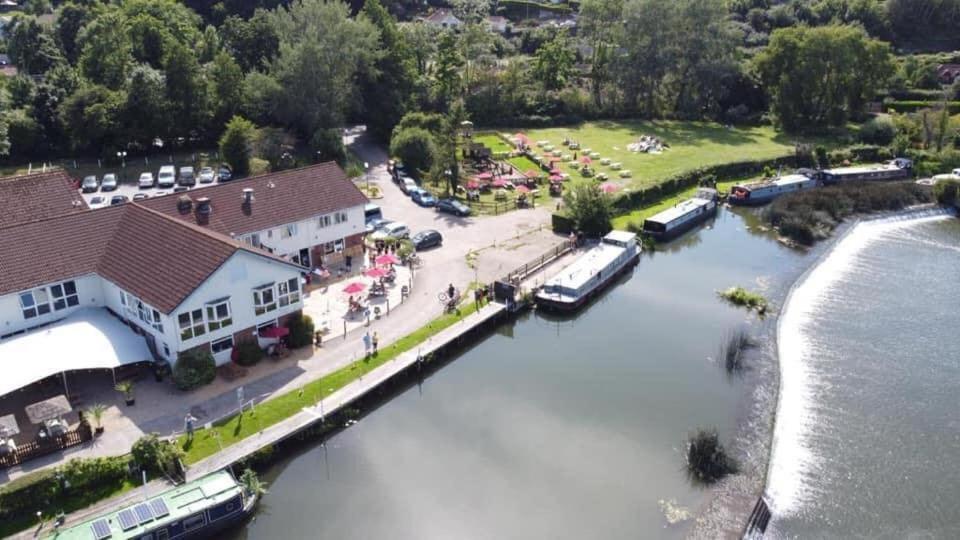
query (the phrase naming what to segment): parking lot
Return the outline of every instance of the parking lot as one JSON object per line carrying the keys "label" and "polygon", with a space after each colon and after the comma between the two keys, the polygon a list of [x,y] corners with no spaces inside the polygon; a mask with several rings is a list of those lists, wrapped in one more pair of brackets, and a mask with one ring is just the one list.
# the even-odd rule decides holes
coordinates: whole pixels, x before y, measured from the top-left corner
{"label": "parking lot", "polygon": [[[139,168],[129,163],[126,168],[117,167],[115,171],[105,167],[95,174],[99,186],[95,192],[81,193],[87,204],[93,208],[108,206],[112,196],[125,196],[129,200],[133,200],[134,196],[140,194],[150,197],[154,197],[172,193],[179,184],[169,187],[161,188],[157,186],[157,179],[160,167],[166,164],[159,164],[154,167],[146,168],[141,163]],[[194,166],[194,175],[195,185],[187,187],[187,191],[193,191],[219,183],[219,178],[215,177],[213,182],[203,184],[199,180],[200,166]],[[105,175],[114,174],[117,179],[117,188],[112,190],[103,190],[100,186]],[[146,171],[153,175],[154,183],[153,187],[147,188],[139,188],[138,183],[139,176]],[[68,171],[78,182],[82,182],[85,176],[79,176],[72,171]],[[177,170],[187,163],[175,165]],[[95,202],[99,197],[101,202]]]}

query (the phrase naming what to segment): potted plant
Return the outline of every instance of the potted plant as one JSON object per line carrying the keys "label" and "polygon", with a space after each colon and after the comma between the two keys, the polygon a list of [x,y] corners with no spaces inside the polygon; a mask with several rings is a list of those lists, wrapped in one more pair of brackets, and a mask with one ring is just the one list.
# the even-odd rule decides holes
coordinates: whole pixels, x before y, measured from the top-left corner
{"label": "potted plant", "polygon": [[135,403],[134,390],[133,392],[134,385],[132,381],[126,380],[127,381],[122,381],[116,384],[115,389],[124,395],[125,402],[127,406],[133,406]]}
{"label": "potted plant", "polygon": [[86,412],[87,416],[93,420],[95,424],[95,434],[99,435],[103,433],[104,429],[102,426],[102,417],[106,410],[106,405],[98,403],[89,407]]}

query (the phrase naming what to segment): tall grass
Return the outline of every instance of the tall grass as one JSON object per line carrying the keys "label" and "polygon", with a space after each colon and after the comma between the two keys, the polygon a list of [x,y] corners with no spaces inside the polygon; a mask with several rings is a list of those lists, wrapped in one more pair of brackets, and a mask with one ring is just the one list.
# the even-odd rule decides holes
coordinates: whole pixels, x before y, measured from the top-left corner
{"label": "tall grass", "polygon": [[746,307],[749,309],[754,309],[761,315],[765,313],[768,307],[767,299],[762,295],[747,290],[741,287],[732,287],[718,293],[720,297],[735,305]]}
{"label": "tall grass", "polygon": [[700,428],[690,435],[687,445],[686,459],[687,473],[692,481],[703,484],[712,484],[730,474],[737,472],[738,467],[734,459],[728,455],[720,440],[715,429]]}

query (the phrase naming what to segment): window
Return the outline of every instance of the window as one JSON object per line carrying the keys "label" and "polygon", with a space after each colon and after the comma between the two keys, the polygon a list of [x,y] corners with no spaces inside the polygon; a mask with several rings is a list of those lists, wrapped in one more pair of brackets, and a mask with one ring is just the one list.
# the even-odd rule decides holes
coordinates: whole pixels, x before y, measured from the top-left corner
{"label": "window", "polygon": [[57,285],[53,285],[50,290],[53,298],[54,309],[59,311],[68,307],[78,306],[79,302],[76,286],[74,281],[68,281]]}
{"label": "window", "polygon": [[277,304],[275,298],[274,287],[273,283],[259,287],[253,290],[255,313],[257,316],[277,309]]}
{"label": "window", "polygon": [[26,292],[20,294],[20,304],[24,318],[27,319],[47,314],[51,311],[48,294],[46,289],[38,289]]}
{"label": "window", "polygon": [[169,358],[171,355],[169,347],[166,343],[163,343],[163,349],[165,357]]}
{"label": "window", "polygon": [[323,228],[327,227],[331,225],[331,219],[330,215],[324,215],[319,217],[318,222],[318,228]]}
{"label": "window", "polygon": [[187,340],[202,335],[206,333],[203,316],[203,310],[198,309],[191,311],[185,312],[178,315],[178,321],[181,332],[181,340]]}
{"label": "window", "polygon": [[281,238],[289,238],[295,235],[297,231],[296,224],[288,224],[280,229],[281,233]]}
{"label": "window", "polygon": [[230,350],[233,348],[233,340],[232,335],[228,337],[217,341],[212,342],[211,345],[212,352],[215,354]]}
{"label": "window", "polygon": [[343,212],[336,212],[335,215],[335,223],[339,224],[342,223],[346,223],[347,221],[347,214]]}
{"label": "window", "polygon": [[300,295],[299,278],[291,278],[290,280],[281,282],[277,285],[277,289],[279,304],[282,307],[298,302]]}
{"label": "window", "polygon": [[130,294],[121,291],[120,295],[121,303],[125,308],[127,315],[130,319],[138,319],[144,323],[149,327],[163,333],[163,328],[160,312],[138,298]]}
{"label": "window", "polygon": [[334,242],[334,250],[339,253],[340,252],[344,251],[345,247],[344,241],[343,239],[339,239]]}
{"label": "window", "polygon": [[246,243],[255,247],[261,247],[261,245],[259,233],[253,233],[245,238]]}
{"label": "window", "polygon": [[209,331],[213,331],[230,326],[232,322],[229,299],[223,299],[206,304],[206,320]]}
{"label": "window", "polygon": [[329,254],[334,253],[335,249],[335,246],[333,242],[328,242],[323,245],[325,254]]}
{"label": "window", "polygon": [[195,530],[203,526],[205,522],[204,514],[198,514],[184,519],[183,524],[183,528],[184,532]]}

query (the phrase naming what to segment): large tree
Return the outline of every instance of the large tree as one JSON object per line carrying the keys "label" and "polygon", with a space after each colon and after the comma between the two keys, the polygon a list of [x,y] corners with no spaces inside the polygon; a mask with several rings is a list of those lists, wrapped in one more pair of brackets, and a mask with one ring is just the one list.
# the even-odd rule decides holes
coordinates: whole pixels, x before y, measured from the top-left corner
{"label": "large tree", "polygon": [[387,140],[393,127],[398,123],[410,106],[416,78],[414,57],[403,35],[398,29],[395,21],[378,0],[367,0],[362,11],[379,31],[380,37],[379,44],[384,53],[375,63],[372,70],[363,73],[360,84],[364,110],[364,116],[369,131],[380,140]]}
{"label": "large tree", "polygon": [[93,83],[100,84],[112,89],[119,89],[124,85],[133,65],[132,45],[128,31],[126,18],[116,10],[108,10],[82,28],[77,40],[81,49],[79,65],[84,76]]}
{"label": "large tree", "polygon": [[843,125],[888,79],[892,72],[892,57],[887,44],[868,37],[861,28],[835,25],[815,28],[796,27],[777,30],[772,35],[769,45],[756,57],[753,65],[771,100],[771,108],[779,123],[788,130],[818,129],[830,126]]}
{"label": "large tree", "polygon": [[587,46],[588,59],[591,69],[589,74],[591,85],[591,92],[598,107],[602,107],[604,90],[613,78],[611,66],[614,50],[619,42],[623,27],[621,23],[623,16],[623,0],[584,0],[580,8],[579,31]]}
{"label": "large tree", "polygon": [[227,17],[220,29],[224,46],[232,53],[245,72],[257,69],[266,69],[269,64],[278,54],[280,41],[275,27],[272,23],[268,11],[258,9],[248,21],[236,16]]}
{"label": "large tree", "polygon": [[129,141],[138,143],[144,147],[149,147],[153,142],[155,138],[164,137],[169,133],[168,125],[171,120],[171,109],[166,93],[166,82],[163,73],[145,64],[141,64],[133,69],[130,80],[129,87],[122,115],[122,122]]}
{"label": "large tree", "polygon": [[586,181],[576,183],[564,192],[563,199],[568,214],[573,220],[576,227],[590,236],[602,236],[611,230],[612,206],[609,196],[601,190],[598,184]]}
{"label": "large tree", "polygon": [[234,174],[238,177],[245,176],[249,171],[251,158],[256,135],[256,128],[251,122],[239,116],[235,116],[230,121],[220,139],[219,144],[220,153],[224,161],[229,164]]}
{"label": "large tree", "polygon": [[125,97],[123,92],[115,91],[100,85],[84,85],[66,100],[61,111],[62,120],[71,139],[75,150],[90,151],[105,155],[109,155],[123,144],[119,141],[120,132],[119,113],[122,109]]}
{"label": "large tree", "polygon": [[21,72],[32,75],[41,75],[51,68],[64,60],[61,52],[57,45],[54,37],[48,29],[42,25],[33,17],[17,16],[11,24],[12,28],[7,39],[7,50],[11,59]]}
{"label": "large tree", "polygon": [[573,73],[575,58],[572,47],[564,31],[558,31],[551,39],[542,45],[536,54],[536,59],[533,70],[534,77],[541,82],[545,90],[558,90],[564,87],[568,82]]}

